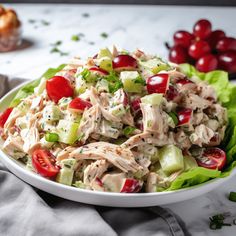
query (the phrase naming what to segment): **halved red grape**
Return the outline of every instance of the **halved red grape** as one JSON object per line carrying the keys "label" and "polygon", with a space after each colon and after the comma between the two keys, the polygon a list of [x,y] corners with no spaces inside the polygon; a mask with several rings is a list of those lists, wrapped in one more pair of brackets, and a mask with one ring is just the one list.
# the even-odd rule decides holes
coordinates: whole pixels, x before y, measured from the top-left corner
{"label": "halved red grape", "polygon": [[197,61],[196,66],[197,70],[199,70],[201,72],[207,72],[217,69],[218,63],[216,56],[212,55],[213,54],[210,54],[206,55],[202,57]]}
{"label": "halved red grape", "polygon": [[129,55],[119,55],[113,59],[113,69],[117,71],[126,70],[133,70],[137,69],[138,65],[137,60],[131,56]]}
{"label": "halved red grape", "polygon": [[89,69],[89,70],[100,75],[104,76],[109,74],[107,71],[95,66],[90,68]]}
{"label": "halved red grape", "polygon": [[209,44],[211,48],[211,49],[215,49],[217,44],[219,40],[225,37],[225,35],[224,31],[220,30],[216,30],[212,32],[209,37],[207,41]]}
{"label": "halved red grape", "polygon": [[93,105],[91,103],[85,100],[78,97],[76,98],[74,98],[69,104],[69,108],[77,111],[83,112],[86,108],[89,108]]}
{"label": "halved red grape", "polygon": [[184,108],[182,109],[177,112],[178,122],[177,126],[180,126],[189,124],[192,116],[193,111],[191,110],[193,109],[188,108]]}
{"label": "halved red grape", "polygon": [[232,50],[236,51],[236,39],[231,37],[225,37],[221,39],[217,42],[217,43],[216,47],[217,51],[221,52],[225,52],[231,50]]}
{"label": "halved red grape", "polygon": [[121,191],[119,192],[124,193],[132,193],[139,192],[142,186],[138,180],[130,178],[126,178],[123,185]]}
{"label": "halved red grape", "polygon": [[178,64],[185,63],[188,61],[188,54],[186,49],[179,45],[172,47],[169,52],[169,60],[174,63]]}
{"label": "halved red grape", "polygon": [[179,95],[178,91],[173,85],[169,85],[169,88],[166,93],[166,97],[168,101],[172,101],[173,100]]}
{"label": "halved red grape", "polygon": [[210,53],[210,49],[211,50],[209,45],[206,41],[200,40],[198,41],[197,41],[191,44],[191,45],[188,50],[189,55],[193,58],[196,59],[198,59],[204,55]]}
{"label": "halved red grape", "polygon": [[150,77],[147,80],[147,90],[149,94],[156,93],[161,93],[165,94],[168,89],[169,85],[169,74],[164,73],[160,73]]}
{"label": "halved red grape", "polygon": [[193,39],[194,38],[192,34],[186,31],[182,30],[175,32],[173,39],[174,37],[174,44],[177,45],[181,46],[185,48],[188,48],[190,45]]}
{"label": "halved red grape", "polygon": [[209,21],[205,19],[200,19],[202,20],[197,21],[193,28],[193,32],[195,36],[200,38],[201,39],[205,39],[209,37],[211,33],[211,30],[212,26],[210,22],[211,21]]}
{"label": "halved red grape", "polygon": [[180,79],[176,81],[176,84],[182,86],[188,84],[192,83],[190,84],[194,83],[190,80],[186,78],[182,78],[184,79]]}

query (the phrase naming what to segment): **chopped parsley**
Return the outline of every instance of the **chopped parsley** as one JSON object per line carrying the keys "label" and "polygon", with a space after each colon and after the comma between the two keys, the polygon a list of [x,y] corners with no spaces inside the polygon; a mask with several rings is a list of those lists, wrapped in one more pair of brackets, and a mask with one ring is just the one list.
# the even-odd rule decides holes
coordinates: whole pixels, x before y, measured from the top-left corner
{"label": "chopped parsley", "polygon": [[50,22],[49,22],[45,20],[41,20],[41,23],[46,26],[50,25]]}
{"label": "chopped parsley", "polygon": [[178,120],[177,114],[175,112],[171,112],[167,114],[172,118],[172,119],[175,125],[177,125],[179,121]]}
{"label": "chopped parsley", "polygon": [[108,81],[108,88],[110,93],[114,93],[115,92],[119,89],[123,87],[123,83],[122,82],[116,74],[115,72],[109,72],[111,73],[103,78]]}
{"label": "chopped parsley", "polygon": [[80,41],[80,39],[79,35],[72,35],[71,40],[74,41]]}
{"label": "chopped parsley", "polygon": [[138,76],[134,81],[134,83],[140,84],[144,86],[146,85],[146,83],[144,79],[140,76]]}
{"label": "chopped parsley", "polygon": [[62,56],[65,56],[69,54],[70,53],[61,51],[58,47],[55,47],[51,49],[50,53],[59,53],[61,57]]}
{"label": "chopped parsley", "polygon": [[124,135],[127,136],[131,135],[134,131],[135,129],[136,131],[136,128],[131,126],[128,126],[124,128],[123,131]]}
{"label": "chopped parsley", "polygon": [[83,77],[81,78],[86,81],[87,83],[88,81],[88,79],[91,75],[91,71],[86,68],[79,74]]}
{"label": "chopped parsley", "polygon": [[108,34],[104,32],[99,35],[103,38],[108,38]]}
{"label": "chopped parsley", "polygon": [[220,229],[224,226],[229,226],[233,225],[229,223],[225,223],[224,221],[227,215],[228,217],[229,215],[228,213],[224,213],[222,214],[218,214],[213,216],[208,219],[210,219],[210,223],[209,225],[210,229],[215,230]]}
{"label": "chopped parsley", "polygon": [[56,41],[56,42],[51,44],[51,46],[55,46],[53,47],[59,46],[63,43],[61,42],[63,41],[60,40]]}
{"label": "chopped parsley", "polygon": [[228,199],[231,201],[236,202],[236,192],[230,192]]}

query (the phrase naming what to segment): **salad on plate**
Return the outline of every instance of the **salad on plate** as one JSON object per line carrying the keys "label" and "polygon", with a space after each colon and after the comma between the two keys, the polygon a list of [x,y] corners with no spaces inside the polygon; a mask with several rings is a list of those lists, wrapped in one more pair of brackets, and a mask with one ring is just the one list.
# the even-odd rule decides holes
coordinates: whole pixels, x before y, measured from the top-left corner
{"label": "salad on plate", "polygon": [[200,73],[192,65],[184,64],[179,66],[165,61],[157,56],[149,55],[140,50],[130,53],[126,51],[119,51],[114,46],[113,49],[103,48],[94,56],[84,61],[79,58],[74,58],[70,63],[54,69],[50,69],[39,79],[29,83],[19,90],[9,106],[0,116],[0,133],[3,140],[3,151],[13,158],[25,164],[26,168],[44,177],[59,183],[80,188],[98,191],[128,193],[141,192],[153,192],[175,190],[199,184],[215,178],[227,176],[235,165],[236,141],[236,112],[235,108],[236,96],[236,88],[228,82],[227,73],[223,71],[215,71],[207,73]]}

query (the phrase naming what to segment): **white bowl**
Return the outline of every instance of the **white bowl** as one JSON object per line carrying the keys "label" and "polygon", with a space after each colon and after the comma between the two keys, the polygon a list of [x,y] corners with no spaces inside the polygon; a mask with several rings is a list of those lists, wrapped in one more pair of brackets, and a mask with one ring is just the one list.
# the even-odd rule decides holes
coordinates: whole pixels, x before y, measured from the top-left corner
{"label": "white bowl", "polygon": [[[224,178],[214,179],[205,183],[195,186],[179,190],[173,191],[162,192],[148,193],[135,193],[131,194],[123,193],[113,193],[85,190],[61,184],[51,181],[36,174],[26,169],[25,169],[24,165],[10,157],[1,150],[0,149],[1,160],[11,172],[24,181],[33,186],[44,191],[60,197],[78,202],[84,203],[104,206],[121,207],[145,207],[150,206],[161,205],[178,202],[193,198],[208,192],[214,189],[223,183],[226,183],[229,178],[236,174],[236,169],[233,170],[230,176]],[[21,85],[11,91],[0,100],[0,111],[6,108],[17,92],[22,85]],[[1,142],[0,148],[2,144]]]}

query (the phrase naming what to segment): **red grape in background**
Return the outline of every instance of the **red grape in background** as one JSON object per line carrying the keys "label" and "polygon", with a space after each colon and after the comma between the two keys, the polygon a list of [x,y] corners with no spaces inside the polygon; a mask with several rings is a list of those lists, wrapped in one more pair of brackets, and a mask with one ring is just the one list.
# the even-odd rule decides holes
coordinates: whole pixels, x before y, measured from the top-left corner
{"label": "red grape in background", "polygon": [[193,28],[193,32],[195,36],[200,38],[201,39],[205,39],[209,37],[211,33],[211,30],[212,26],[210,22],[211,21],[209,21],[205,19],[200,19],[202,20],[197,21]]}
{"label": "red grape in background", "polygon": [[214,70],[216,70],[218,65],[218,62],[216,56],[215,56],[211,54],[207,54],[209,55],[205,55],[198,60],[196,64],[196,68],[201,72],[208,72]]}

